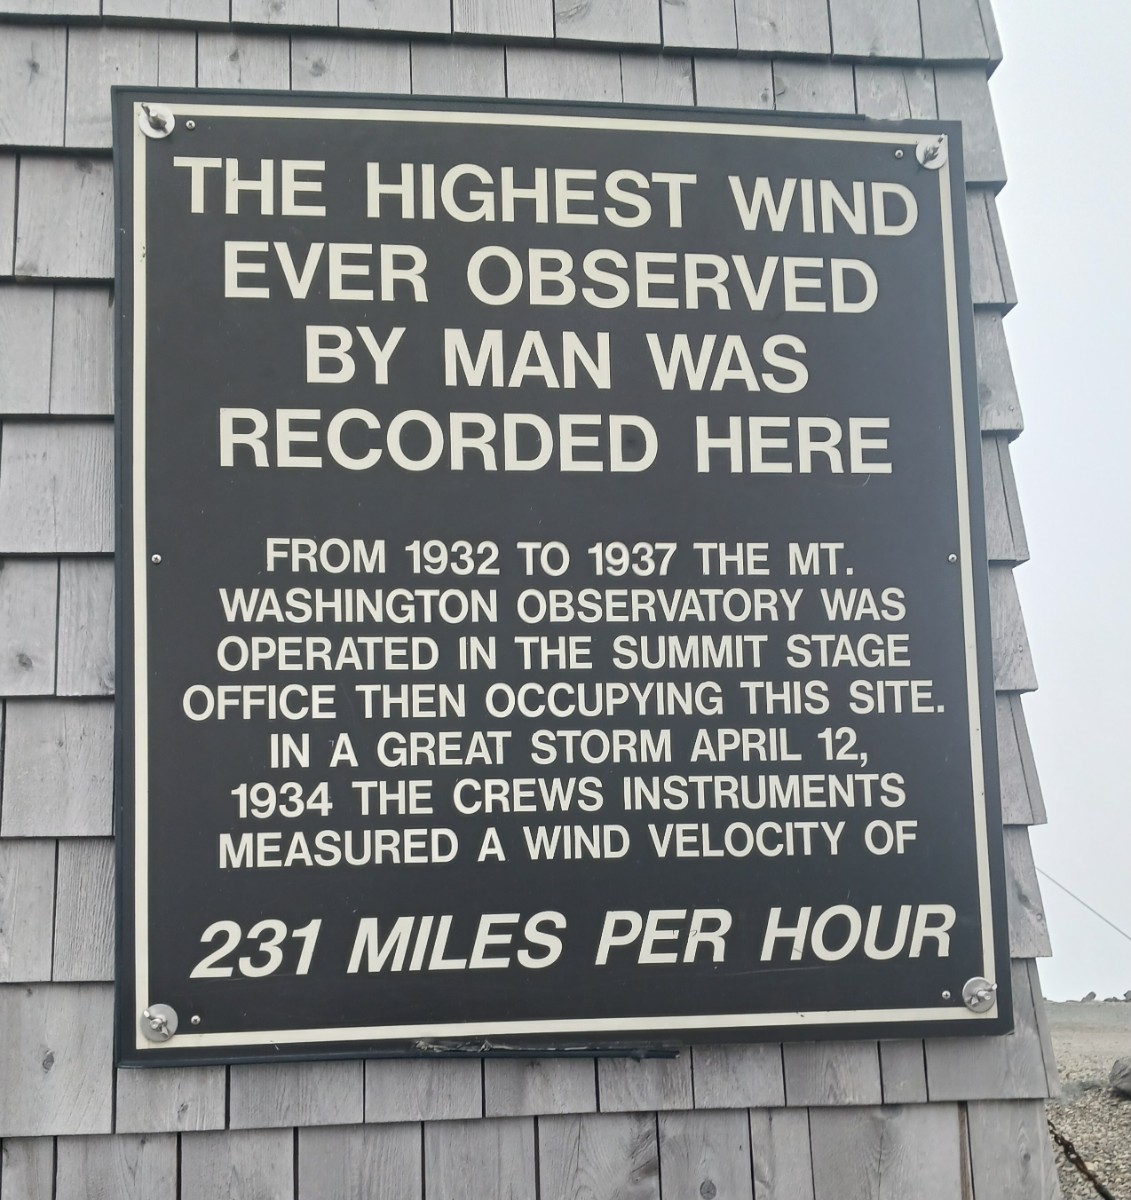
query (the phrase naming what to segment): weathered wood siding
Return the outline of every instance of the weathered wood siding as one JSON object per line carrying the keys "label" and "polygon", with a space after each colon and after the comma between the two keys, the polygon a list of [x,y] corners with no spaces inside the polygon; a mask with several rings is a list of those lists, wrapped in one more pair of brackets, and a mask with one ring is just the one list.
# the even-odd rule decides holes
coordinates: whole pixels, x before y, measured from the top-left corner
{"label": "weathered wood siding", "polygon": [[[0,921],[0,1193],[4,1200],[115,1196],[116,1200],[212,1197],[509,1197],[720,1196],[762,1200],[958,1199],[970,1195],[1046,1198],[1058,1195],[1040,1104],[1057,1085],[1033,957],[1050,952],[1026,827],[1045,818],[1020,696],[1037,685],[1011,572],[1029,556],[1009,451],[1023,424],[1001,318],[1017,299],[994,199],[1006,176],[987,80],[1002,51],[987,0],[368,0],[0,0]],[[1010,1038],[700,1047],[673,1060],[393,1061],[118,1071],[112,1066],[113,474],[112,388],[113,216],[108,88],[115,83],[655,102],[961,120],[964,126],[989,548],[1016,1031]]]}

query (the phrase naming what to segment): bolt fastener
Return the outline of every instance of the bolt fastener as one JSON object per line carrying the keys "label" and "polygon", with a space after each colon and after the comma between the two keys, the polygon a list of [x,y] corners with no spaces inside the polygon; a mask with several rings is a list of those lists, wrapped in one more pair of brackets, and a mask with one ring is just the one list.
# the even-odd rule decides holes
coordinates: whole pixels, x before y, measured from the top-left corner
{"label": "bolt fastener", "polygon": [[996,1002],[997,984],[982,977],[973,977],[964,984],[962,994],[963,1000],[967,1008],[976,1013],[984,1013],[993,1008]]}
{"label": "bolt fastener", "polygon": [[904,156],[904,152],[901,148],[894,151],[894,157],[897,159],[902,159]]}
{"label": "bolt fastener", "polygon": [[176,123],[174,115],[171,110],[166,107],[153,104],[139,103],[138,126],[142,133],[147,137],[154,139],[160,139],[169,136],[172,132]]}
{"label": "bolt fastener", "polygon": [[194,130],[196,126],[195,120],[190,119],[186,121],[186,129],[190,130]]}
{"label": "bolt fastener", "polygon": [[957,562],[957,555],[954,553],[950,553],[948,556],[948,562],[953,564]]}
{"label": "bolt fastener", "polygon": [[154,564],[160,564],[162,561],[162,556],[158,553],[153,553],[150,560]]}
{"label": "bolt fastener", "polygon": [[947,162],[947,139],[945,135],[939,134],[932,137],[924,138],[917,143],[915,148],[916,158],[920,165],[931,170],[938,170]]}
{"label": "bolt fastener", "polygon": [[154,1004],[142,1011],[139,1026],[142,1033],[148,1040],[156,1042],[169,1041],[175,1034],[178,1027],[178,1016],[174,1009],[164,1004]]}

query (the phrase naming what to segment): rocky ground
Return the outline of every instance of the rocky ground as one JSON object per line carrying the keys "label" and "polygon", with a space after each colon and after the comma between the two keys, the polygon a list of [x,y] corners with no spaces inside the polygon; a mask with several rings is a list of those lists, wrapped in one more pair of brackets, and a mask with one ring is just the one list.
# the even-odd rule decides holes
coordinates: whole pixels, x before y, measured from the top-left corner
{"label": "rocky ground", "polygon": [[[1061,1079],[1062,1097],[1049,1103],[1048,1112],[1056,1127],[1073,1142],[1083,1159],[1117,1200],[1131,1200],[1131,1099],[1121,1098],[1108,1086],[1110,1068],[1117,1058],[1131,1057],[1131,1002],[1045,1002]],[[1065,1200],[1097,1200],[1096,1190],[1058,1153],[1057,1162]]]}

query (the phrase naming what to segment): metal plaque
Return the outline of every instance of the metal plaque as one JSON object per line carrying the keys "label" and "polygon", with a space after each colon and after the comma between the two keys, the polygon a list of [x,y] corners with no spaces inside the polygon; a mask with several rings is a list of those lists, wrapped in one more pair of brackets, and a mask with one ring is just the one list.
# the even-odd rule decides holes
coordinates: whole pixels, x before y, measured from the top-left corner
{"label": "metal plaque", "polygon": [[960,131],[954,124],[650,108],[123,89],[116,92],[119,355],[119,1061],[130,1064],[451,1052],[652,1052],[690,1042],[999,1033],[1012,1027]]}

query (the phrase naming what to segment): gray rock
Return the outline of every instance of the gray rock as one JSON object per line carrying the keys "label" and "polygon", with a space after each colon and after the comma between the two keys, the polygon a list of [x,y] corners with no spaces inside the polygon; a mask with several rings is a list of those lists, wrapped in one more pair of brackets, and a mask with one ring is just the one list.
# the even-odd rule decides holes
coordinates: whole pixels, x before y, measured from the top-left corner
{"label": "gray rock", "polygon": [[1131,990],[1129,990],[1124,993],[1123,1000],[1131,1002]]}
{"label": "gray rock", "polygon": [[1082,1002],[1090,1002],[1096,1000],[1096,991],[1091,991],[1082,998]]}
{"label": "gray rock", "polygon": [[1131,1099],[1131,1057],[1116,1060],[1112,1067],[1109,1079],[1111,1085],[1114,1090],[1126,1098]]}

